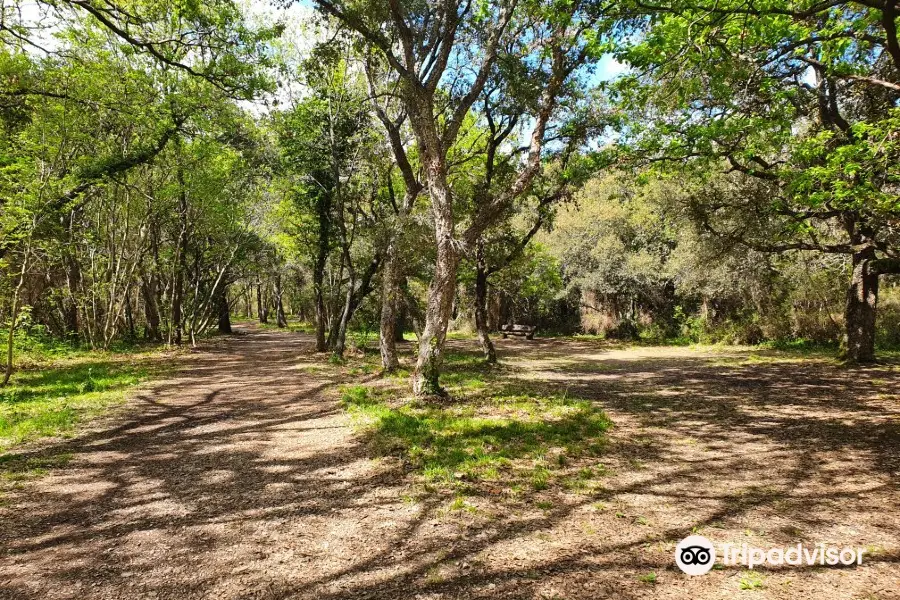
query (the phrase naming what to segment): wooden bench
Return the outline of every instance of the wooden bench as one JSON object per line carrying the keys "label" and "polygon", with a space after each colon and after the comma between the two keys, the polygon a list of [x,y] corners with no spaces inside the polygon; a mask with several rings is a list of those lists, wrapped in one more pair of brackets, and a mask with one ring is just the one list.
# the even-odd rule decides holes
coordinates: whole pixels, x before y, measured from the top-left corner
{"label": "wooden bench", "polygon": [[519,324],[505,324],[500,326],[500,332],[505,340],[509,335],[518,336],[523,336],[529,340],[533,340],[536,329],[536,326],[532,326]]}

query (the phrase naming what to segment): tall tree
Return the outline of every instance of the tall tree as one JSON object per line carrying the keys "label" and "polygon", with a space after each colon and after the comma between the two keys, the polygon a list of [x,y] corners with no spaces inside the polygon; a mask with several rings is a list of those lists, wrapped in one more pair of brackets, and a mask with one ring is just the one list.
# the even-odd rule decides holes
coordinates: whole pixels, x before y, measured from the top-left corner
{"label": "tall tree", "polygon": [[[357,310],[374,287],[384,253],[384,244],[379,233],[390,196],[385,174],[387,159],[372,125],[372,111],[365,82],[351,46],[339,36],[332,35],[329,42],[314,46],[308,57],[295,67],[287,66],[292,78],[310,92],[284,112],[275,116],[283,158],[282,174],[292,206],[283,211],[288,217],[280,228],[305,244],[287,244],[299,249],[309,262],[313,282],[317,351],[331,350],[336,356],[343,357],[347,334]],[[302,245],[314,249],[308,253]]]}
{"label": "tall tree", "polygon": [[[3,136],[0,140],[0,167],[3,171],[0,259],[27,286],[35,317],[52,329],[57,327],[54,305],[58,302],[65,332],[93,345],[106,346],[123,330],[134,332],[138,305],[143,301],[147,336],[158,340],[170,313],[161,307],[167,297],[170,305],[175,291],[163,275],[171,246],[166,232],[172,213],[187,217],[187,211],[171,210],[168,200],[178,195],[188,209],[192,198],[209,198],[199,191],[201,179],[225,164],[224,153],[206,152],[202,168],[187,174],[179,157],[200,148],[236,146],[241,133],[232,98],[251,98],[267,81],[258,67],[267,60],[259,50],[275,31],[250,31],[233,2],[178,5],[167,3],[38,2],[25,12],[5,3],[0,30],[0,101]],[[189,245],[184,235],[174,244],[191,263],[177,259],[179,279],[189,276],[176,304],[190,301],[190,311],[175,318],[179,328],[186,324],[192,337],[207,326],[213,295],[224,282],[220,275],[206,288],[205,268],[221,258],[205,251],[206,233],[235,231],[219,221],[216,229],[195,229],[201,242]],[[218,180],[217,192],[238,191],[234,182],[246,173],[232,165],[224,180]],[[15,330],[20,302],[11,298],[10,334]],[[247,196],[246,190],[223,200],[237,207]],[[192,207],[205,218],[216,212],[211,204]],[[225,39],[236,43],[231,52],[222,50]],[[41,257],[41,278],[32,270]],[[43,43],[52,33],[54,44]],[[218,247],[232,251],[230,242]]]}
{"label": "tall tree", "polygon": [[623,47],[621,55],[635,70],[617,86],[624,104],[639,111],[626,132],[631,149],[649,162],[688,164],[703,172],[720,169],[739,174],[738,188],[721,187],[713,193],[696,197],[691,209],[704,229],[765,253],[798,250],[847,255],[851,265],[845,313],[847,358],[861,362],[874,360],[875,319],[880,275],[900,273],[900,195],[896,181],[900,180],[900,48],[897,41],[897,6],[893,0],[882,2],[782,0],[672,1],[636,3],[647,14],[645,31],[631,47]]}
{"label": "tall tree", "polygon": [[[463,251],[473,247],[480,233],[498,218],[505,208],[525,193],[541,168],[541,151],[560,96],[573,80],[571,75],[589,58],[597,55],[606,28],[600,3],[589,1],[520,3],[516,0],[501,0],[479,4],[456,0],[437,2],[353,2],[337,0],[315,0],[316,7],[354,32],[388,69],[397,81],[398,92],[414,133],[431,207],[437,258],[429,290],[424,329],[421,336],[412,387],[416,394],[442,393],[439,382],[443,348],[454,299],[459,261]],[[456,232],[459,219],[454,210],[454,197],[449,178],[448,154],[458,139],[463,124],[500,61],[514,63],[523,71],[522,83],[537,86],[533,104],[528,107],[533,126],[517,178],[504,192],[488,197],[463,232]]]}

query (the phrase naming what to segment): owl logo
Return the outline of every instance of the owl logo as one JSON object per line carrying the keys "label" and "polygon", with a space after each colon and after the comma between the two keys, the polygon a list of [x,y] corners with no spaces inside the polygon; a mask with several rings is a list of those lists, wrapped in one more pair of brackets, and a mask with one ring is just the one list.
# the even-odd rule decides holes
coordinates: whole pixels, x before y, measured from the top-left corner
{"label": "owl logo", "polygon": [[693,535],[684,539],[676,545],[675,557],[676,563],[683,572],[689,575],[702,575],[710,571],[715,562],[715,548],[709,540],[702,536]]}

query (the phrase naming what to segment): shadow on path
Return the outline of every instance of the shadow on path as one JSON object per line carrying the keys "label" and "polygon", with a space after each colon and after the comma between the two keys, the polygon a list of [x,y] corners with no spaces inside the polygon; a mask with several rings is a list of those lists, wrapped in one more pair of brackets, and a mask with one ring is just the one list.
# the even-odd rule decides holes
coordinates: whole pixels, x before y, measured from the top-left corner
{"label": "shadow on path", "polygon": [[[315,357],[309,335],[253,330],[191,356],[177,376],[142,389],[126,415],[51,449],[74,456],[70,465],[29,483],[0,510],[0,598],[386,598],[720,598],[739,592],[740,569],[730,567],[701,578],[687,578],[673,567],[674,542],[694,531],[718,541],[747,542],[763,548],[823,541],[870,548],[872,556],[862,567],[850,569],[801,569],[764,571],[767,583],[755,598],[895,597],[900,552],[897,478],[900,467],[900,372],[892,367],[852,372],[824,362],[752,362],[745,354],[705,354],[680,348],[610,349],[575,342],[499,340],[511,385],[543,386],[597,401],[616,423],[602,461],[607,474],[591,495],[564,490],[525,492],[508,504],[478,498],[476,514],[448,512],[449,497],[422,492],[398,460],[371,460],[337,402],[339,384],[355,379]],[[638,579],[651,571],[658,575],[655,586]],[[454,341],[454,348],[468,351],[472,344]]]}

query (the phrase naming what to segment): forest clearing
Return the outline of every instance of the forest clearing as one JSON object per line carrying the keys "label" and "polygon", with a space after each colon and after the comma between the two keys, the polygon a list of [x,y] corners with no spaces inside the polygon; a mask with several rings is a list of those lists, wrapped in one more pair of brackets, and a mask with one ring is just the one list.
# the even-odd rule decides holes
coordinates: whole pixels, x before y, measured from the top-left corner
{"label": "forest clearing", "polygon": [[900,596],[900,3],[890,0],[0,0],[0,600],[324,598],[416,599],[781,598],[884,600]]}

